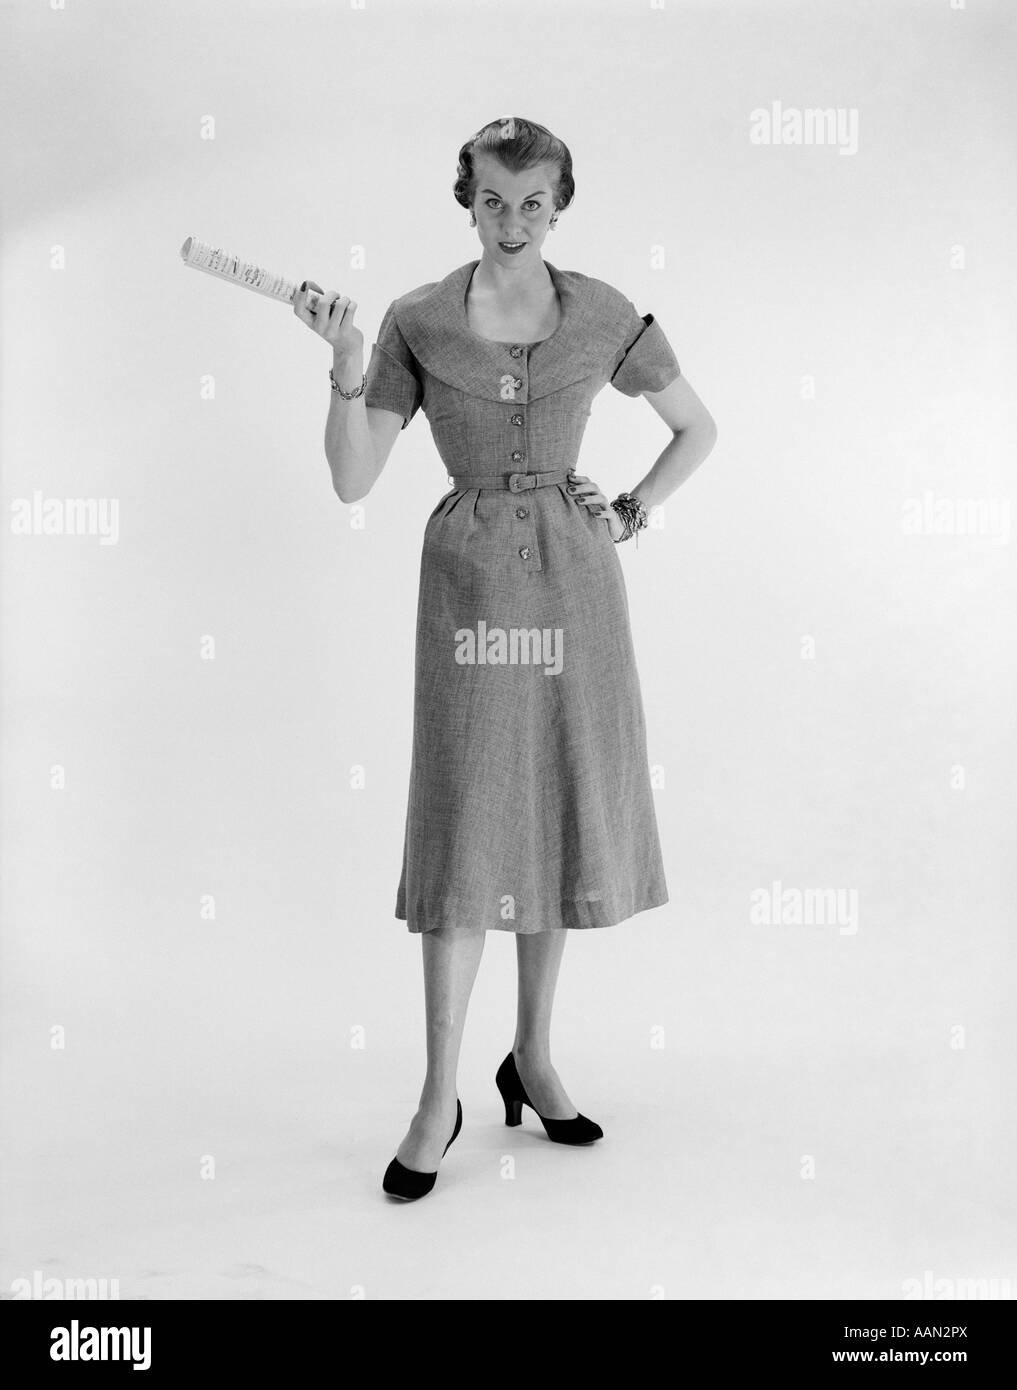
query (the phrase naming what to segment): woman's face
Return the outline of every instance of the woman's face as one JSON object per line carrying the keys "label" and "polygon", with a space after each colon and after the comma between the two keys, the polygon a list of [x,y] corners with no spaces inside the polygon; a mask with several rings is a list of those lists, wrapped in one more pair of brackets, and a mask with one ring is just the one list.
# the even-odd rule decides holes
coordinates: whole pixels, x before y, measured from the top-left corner
{"label": "woman's face", "polygon": [[517,264],[523,266],[537,258],[555,208],[553,199],[557,181],[557,168],[554,164],[536,166],[514,174],[492,156],[480,156],[475,163],[475,191],[473,207],[479,237],[486,253],[501,265]]}

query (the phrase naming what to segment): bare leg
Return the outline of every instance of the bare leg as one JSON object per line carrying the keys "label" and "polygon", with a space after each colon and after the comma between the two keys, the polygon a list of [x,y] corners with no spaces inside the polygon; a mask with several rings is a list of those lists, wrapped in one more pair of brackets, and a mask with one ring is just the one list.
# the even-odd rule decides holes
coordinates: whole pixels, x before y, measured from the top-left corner
{"label": "bare leg", "polygon": [[518,997],[516,1034],[513,1048],[518,1074],[530,1100],[539,1114],[551,1119],[572,1119],[579,1113],[564,1089],[550,1060],[550,1023],[555,990],[568,929],[557,928],[529,935],[517,934]]}
{"label": "bare leg", "polygon": [[457,1112],[457,1068],[467,1008],[486,939],[485,929],[443,928],[421,933],[425,996],[427,1069],[418,1109],[395,1156],[406,1167],[419,1172],[436,1172],[453,1130]]}

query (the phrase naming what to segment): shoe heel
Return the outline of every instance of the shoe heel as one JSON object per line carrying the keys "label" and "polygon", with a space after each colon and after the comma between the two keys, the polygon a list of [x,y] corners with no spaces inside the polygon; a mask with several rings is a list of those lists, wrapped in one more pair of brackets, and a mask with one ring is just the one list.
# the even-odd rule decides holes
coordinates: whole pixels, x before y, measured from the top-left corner
{"label": "shoe heel", "polygon": [[511,1127],[520,1126],[522,1119],[522,1106],[523,1102],[519,1100],[506,1100],[505,1105],[505,1120],[506,1126]]}

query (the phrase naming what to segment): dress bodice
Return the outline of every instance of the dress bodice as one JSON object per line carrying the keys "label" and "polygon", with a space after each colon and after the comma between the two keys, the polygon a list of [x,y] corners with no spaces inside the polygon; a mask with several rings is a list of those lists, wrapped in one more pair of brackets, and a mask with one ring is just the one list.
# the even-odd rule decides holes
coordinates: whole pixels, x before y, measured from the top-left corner
{"label": "dress bodice", "polygon": [[367,370],[366,404],[403,414],[405,428],[420,408],[428,419],[435,445],[448,471],[462,475],[538,471],[575,466],[593,398],[609,383],[628,396],[662,389],[681,373],[670,343],[652,314],[640,315],[632,302],[606,282],[545,263],[559,293],[562,311],[558,328],[548,337],[529,343],[496,342],[477,335],[467,321],[465,292],[478,261],[470,261],[440,280],[419,287],[392,301],[383,318]]}

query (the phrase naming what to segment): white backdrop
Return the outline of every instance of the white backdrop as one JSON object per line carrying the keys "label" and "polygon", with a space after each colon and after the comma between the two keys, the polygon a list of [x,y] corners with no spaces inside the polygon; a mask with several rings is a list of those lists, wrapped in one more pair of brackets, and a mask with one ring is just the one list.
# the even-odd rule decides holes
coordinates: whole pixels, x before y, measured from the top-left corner
{"label": "white backdrop", "polygon": [[[1017,1281],[1012,1201],[1014,681],[1014,70],[1011,21],[1005,3],[534,3],[283,3],[34,5],[10,5],[3,102],[2,424],[4,551],[3,1297],[23,1278],[117,1278],[121,1298],[909,1298],[935,1281]],[[284,307],[182,268],[177,249],[189,233],[356,298],[368,348],[391,299],[481,254],[452,191],[458,146],[486,121],[511,113],[547,124],[572,150],[578,195],[543,249],[554,265],[604,278],[657,317],[720,429],[715,453],[663,508],[664,527],[623,550],[671,903],[618,926],[568,941],[552,1040],[564,1084],[608,1140],[578,1153],[502,1125],[493,1072],[513,1039],[515,943],[491,932],[467,1023],[460,1082],[465,1128],[425,1203],[389,1205],[379,1180],[414,1111],[424,1069],[420,943],[394,917],[409,771],[416,588],[424,520],[448,484],[422,413],[405,432],[362,510],[336,500],[322,449],[330,352]],[[607,388],[596,402],[579,467],[613,496],[642,477],[667,440],[654,411]],[[116,503],[116,536],[21,533],[17,519],[33,498]],[[773,108],[837,110],[851,141],[764,144],[753,138]],[[754,921],[754,892],[841,892],[851,915],[831,921]]]}

